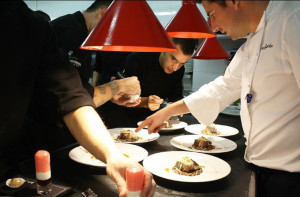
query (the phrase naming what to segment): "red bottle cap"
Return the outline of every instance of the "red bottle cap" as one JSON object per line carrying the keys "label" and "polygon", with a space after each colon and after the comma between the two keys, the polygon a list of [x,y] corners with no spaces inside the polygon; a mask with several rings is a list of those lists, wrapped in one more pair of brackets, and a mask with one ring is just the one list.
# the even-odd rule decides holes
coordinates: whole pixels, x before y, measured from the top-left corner
{"label": "red bottle cap", "polygon": [[138,191],[142,190],[143,186],[144,178],[144,171],[142,167],[138,166],[134,166],[126,169],[126,179],[127,187],[128,191]]}
{"label": "red bottle cap", "polygon": [[42,150],[40,150],[36,152],[35,157],[35,164],[36,172],[37,172],[41,173],[50,171],[50,155],[48,151]]}

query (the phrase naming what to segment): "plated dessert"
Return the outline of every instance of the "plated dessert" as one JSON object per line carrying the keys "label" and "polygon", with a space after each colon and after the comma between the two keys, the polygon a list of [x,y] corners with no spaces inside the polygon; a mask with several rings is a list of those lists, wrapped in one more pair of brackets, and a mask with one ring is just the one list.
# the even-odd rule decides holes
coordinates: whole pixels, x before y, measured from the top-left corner
{"label": "plated dessert", "polygon": [[176,161],[175,167],[174,165],[172,169],[175,173],[176,173],[180,175],[190,176],[194,176],[198,175],[202,173],[202,169],[198,164],[198,163],[193,160],[189,157],[186,156],[181,159],[182,160]]}
{"label": "plated dessert", "polygon": [[195,139],[194,144],[193,143],[192,148],[199,150],[202,150],[209,151],[216,148],[214,147],[216,146],[212,145],[212,142],[206,138],[202,136],[197,139]]}
{"label": "plated dessert", "polygon": [[138,139],[142,139],[142,138],[138,136],[135,132],[128,129],[126,129],[128,130],[124,129],[120,131],[120,133],[117,138],[116,141],[123,142],[134,142],[140,140]]}
{"label": "plated dessert", "polygon": [[[216,157],[206,154],[196,152],[184,151],[167,151],[153,154],[147,157],[143,162],[143,167],[154,175],[170,180],[181,182],[205,182],[217,180],[222,178],[226,176],[230,173],[231,169],[228,163]],[[173,169],[175,169],[175,173]]]}
{"label": "plated dessert", "polygon": [[171,139],[170,141],[171,145],[179,149],[195,152],[210,153],[214,154],[215,153],[222,153],[232,151],[237,148],[237,147],[236,143],[228,139],[216,136],[200,135],[180,135],[182,136],[177,136]]}
{"label": "plated dessert", "polygon": [[205,127],[205,129],[201,131],[201,134],[208,135],[219,135],[220,133],[216,128],[214,124],[212,124],[210,125]]}
{"label": "plated dessert", "polygon": [[[173,132],[173,131],[185,128],[187,125],[188,124],[184,122],[179,120],[166,120],[168,121],[164,121],[161,130],[160,128],[160,133],[165,132]],[[136,124],[139,125],[143,122],[141,121]],[[147,128],[147,127],[148,126],[144,127]]]}
{"label": "plated dessert", "polygon": [[174,126],[168,121],[164,121],[163,124],[162,128],[171,128]]}
{"label": "plated dessert", "polygon": [[235,135],[239,133],[238,129],[225,125],[213,124],[206,126],[208,125],[198,124],[192,124],[190,125],[185,127],[185,130],[190,133],[199,135],[200,134],[214,136],[231,136]]}
{"label": "plated dessert", "polygon": [[113,128],[108,130],[113,139],[118,143],[133,143],[131,144],[147,143],[153,141],[159,138],[160,135],[157,133],[153,133],[149,134],[147,129],[142,129],[138,132],[135,132],[136,128]]}

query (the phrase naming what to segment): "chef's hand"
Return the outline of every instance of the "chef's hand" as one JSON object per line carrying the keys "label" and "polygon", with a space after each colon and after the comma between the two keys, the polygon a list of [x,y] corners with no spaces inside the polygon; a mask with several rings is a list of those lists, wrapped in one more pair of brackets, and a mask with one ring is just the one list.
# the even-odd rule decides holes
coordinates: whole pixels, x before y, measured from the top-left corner
{"label": "chef's hand", "polygon": [[129,98],[126,94],[120,93],[116,94],[111,100],[111,102],[112,102],[118,105],[128,107],[134,107],[140,104],[141,100],[141,97],[140,97],[136,100],[133,102],[129,102],[130,100],[130,96]]}
{"label": "chef's hand", "polygon": [[148,117],[139,125],[135,131],[137,132],[141,130],[143,128],[147,126],[148,132],[149,134],[158,132],[162,127],[164,121],[169,120],[169,118],[173,115],[171,114],[164,108],[160,110]]}
{"label": "chef's hand", "polygon": [[[125,173],[126,175],[126,168],[132,166],[136,165],[140,165],[143,168],[140,164],[125,157],[120,157],[122,158],[111,158],[111,159],[107,161],[106,171],[108,176],[117,184],[117,187],[119,192],[119,196],[122,197],[126,197],[127,193],[126,182]],[[143,188],[141,194],[142,197],[151,197],[153,196],[155,192],[156,184],[153,178],[151,173],[144,169],[144,181]]]}
{"label": "chef's hand", "polygon": [[131,77],[129,77],[122,79],[115,80],[118,82],[119,89],[118,93],[120,93],[128,95],[136,95],[141,93],[140,83],[137,77],[135,76]]}
{"label": "chef's hand", "polygon": [[150,95],[148,98],[148,107],[151,111],[155,111],[155,110],[159,109],[160,105],[163,103],[163,99],[162,99],[159,97],[155,95]]}

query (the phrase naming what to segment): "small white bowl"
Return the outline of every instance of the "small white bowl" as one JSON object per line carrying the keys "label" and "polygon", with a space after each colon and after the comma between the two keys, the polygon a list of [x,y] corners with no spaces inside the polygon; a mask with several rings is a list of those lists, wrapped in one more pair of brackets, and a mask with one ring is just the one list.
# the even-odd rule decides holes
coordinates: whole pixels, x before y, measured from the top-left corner
{"label": "small white bowl", "polygon": [[11,184],[9,183],[13,180],[12,179],[8,179],[6,182],[6,186],[10,187],[11,188],[19,188],[20,187],[26,182],[25,179],[21,178],[17,178],[19,177],[16,178],[20,180],[20,185],[16,186],[9,185]]}
{"label": "small white bowl", "polygon": [[129,95],[127,96],[131,99],[127,102],[132,103],[133,103],[141,96],[138,94],[134,95]]}

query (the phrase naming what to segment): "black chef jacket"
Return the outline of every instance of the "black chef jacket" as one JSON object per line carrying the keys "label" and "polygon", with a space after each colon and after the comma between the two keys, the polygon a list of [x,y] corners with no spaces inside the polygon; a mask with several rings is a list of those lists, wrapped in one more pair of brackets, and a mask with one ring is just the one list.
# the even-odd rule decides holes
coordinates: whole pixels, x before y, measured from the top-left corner
{"label": "black chef jacket", "polygon": [[117,72],[120,68],[121,67],[124,60],[130,53],[131,52],[126,52],[108,51],[97,51],[96,62],[94,67],[94,71],[98,72],[100,75],[99,80],[97,83],[97,85],[101,85],[107,83],[111,81],[112,77],[116,77],[116,74]]}
{"label": "black chef jacket", "polygon": [[168,99],[168,100],[173,102],[179,100],[183,97],[182,93],[183,89],[182,80],[184,73],[184,66],[177,71],[170,74],[165,73],[163,69],[162,69],[160,65],[159,60],[160,53],[132,53],[126,60],[124,64],[124,72],[125,76],[137,76],[140,82],[141,88],[141,97],[147,97],[151,95],[156,95],[164,99]]}
{"label": "black chef jacket", "polygon": [[[184,66],[177,71],[171,74],[166,74],[160,65],[159,61],[159,57],[160,53],[131,53],[126,59],[123,66],[124,70],[125,77],[133,76],[137,76],[140,82],[141,88],[141,97],[147,97],[151,95],[156,95],[165,100],[167,99],[172,102],[179,100],[183,98],[183,89],[182,80],[184,73]],[[125,126],[131,127],[136,126],[137,122],[143,120],[154,112],[146,108],[129,108],[120,106],[109,102],[101,107],[97,109],[104,121],[107,127],[112,128],[116,127]]]}
{"label": "black chef jacket", "polygon": [[58,18],[50,22],[50,25],[53,26],[54,30],[56,33],[58,39],[59,45],[64,51],[68,56],[69,60],[72,64],[78,71],[84,88],[86,88],[91,96],[93,97],[94,93],[94,88],[88,83],[92,73],[91,58],[91,51],[85,50],[79,48],[84,41],[88,35],[88,31],[84,17],[82,13],[79,11],[72,14],[65,15]]}
{"label": "black chef jacket", "polygon": [[44,118],[42,112],[49,110],[49,116],[62,116],[82,106],[94,106],[93,102],[85,89],[81,85],[79,76],[77,72],[59,52],[57,43],[54,32],[50,28],[49,23],[39,16],[31,11],[23,1],[0,1],[0,6],[2,10],[0,13],[0,24],[1,28],[0,37],[0,41],[2,49],[1,58],[0,87],[1,92],[0,101],[2,106],[0,112],[0,177],[6,171],[8,166],[12,167],[13,161],[16,161],[16,157],[20,155],[25,147],[20,146],[27,134],[23,132],[22,127],[25,115],[34,110],[40,119]]}

